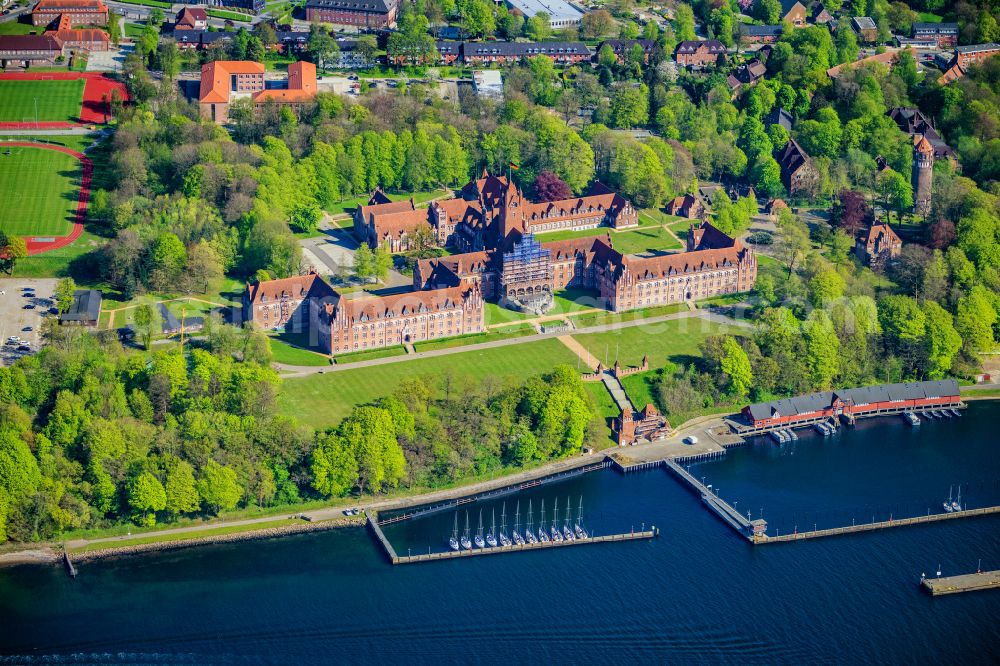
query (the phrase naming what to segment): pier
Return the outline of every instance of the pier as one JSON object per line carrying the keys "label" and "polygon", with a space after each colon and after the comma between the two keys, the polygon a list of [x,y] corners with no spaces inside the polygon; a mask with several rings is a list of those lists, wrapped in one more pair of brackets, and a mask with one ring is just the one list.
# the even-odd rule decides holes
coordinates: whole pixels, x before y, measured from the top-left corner
{"label": "pier", "polygon": [[983,508],[969,509],[947,513],[935,513],[916,517],[895,519],[840,527],[771,536],[761,533],[750,537],[755,544],[763,544],[794,541],[847,534],[884,529],[895,527],[935,522],[939,521],[1000,513],[1000,506],[992,506]]}
{"label": "pier", "polygon": [[441,560],[517,552],[600,543],[622,542],[636,540],[646,540],[654,538],[659,535],[659,530],[653,526],[650,530],[620,534],[578,538],[572,541],[527,543],[520,545],[516,545],[479,548],[468,550],[450,551],[430,553],[399,557],[393,557],[392,564],[408,564]]}
{"label": "pier", "polygon": [[69,555],[68,551],[64,551],[64,563],[66,567],[68,574],[74,579],[77,575],[77,570],[75,566],[72,562]]}
{"label": "pier", "polygon": [[981,572],[946,577],[930,578],[921,578],[921,587],[932,595],[936,596],[983,590],[1000,588],[1000,570]]}
{"label": "pier", "polygon": [[721,518],[741,535],[746,536],[754,530],[754,524],[747,518],[743,516],[714,492],[695,478],[684,468],[672,460],[665,460],[665,465],[694,490],[701,495],[702,501]]}
{"label": "pier", "polygon": [[373,516],[366,508],[365,513],[367,520],[367,525],[381,545],[391,561],[395,564],[399,558],[391,544],[381,529],[376,516]]}

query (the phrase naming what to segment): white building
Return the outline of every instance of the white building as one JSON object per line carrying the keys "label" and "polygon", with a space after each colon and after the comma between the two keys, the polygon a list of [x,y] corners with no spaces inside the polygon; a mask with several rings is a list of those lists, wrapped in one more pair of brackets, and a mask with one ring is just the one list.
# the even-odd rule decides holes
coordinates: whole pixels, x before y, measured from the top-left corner
{"label": "white building", "polygon": [[565,0],[505,0],[508,7],[518,10],[526,17],[531,17],[543,12],[549,16],[551,28],[556,29],[579,26],[585,10]]}

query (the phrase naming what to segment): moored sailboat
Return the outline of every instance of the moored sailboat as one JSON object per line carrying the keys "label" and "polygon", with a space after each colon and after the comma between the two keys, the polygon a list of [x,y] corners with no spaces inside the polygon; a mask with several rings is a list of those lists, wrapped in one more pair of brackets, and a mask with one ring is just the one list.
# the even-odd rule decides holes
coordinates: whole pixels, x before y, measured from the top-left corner
{"label": "moored sailboat", "polygon": [[953,486],[950,486],[949,491],[949,496],[947,500],[943,504],[944,511],[949,513],[954,511],[952,496],[953,498]]}
{"label": "moored sailboat", "polygon": [[506,533],[505,506],[505,502],[502,506],[501,524],[501,528],[498,536],[501,546],[511,546],[511,541],[509,537]]}
{"label": "moored sailboat", "polygon": [[574,527],[577,538],[584,539],[588,538],[587,532],[583,529],[582,524],[582,495],[581,495],[578,509],[578,513],[576,522]]}
{"label": "moored sailboat", "polygon": [[460,540],[461,547],[467,550],[472,550],[472,543],[470,539],[470,532],[468,511],[466,511],[466,519],[465,528],[462,536]]}
{"label": "moored sailboat", "polygon": [[491,524],[490,530],[485,539],[489,547],[497,547],[496,531],[495,512],[495,507],[492,511],[492,515]]}
{"label": "moored sailboat", "polygon": [[516,506],[516,508],[514,528],[511,535],[513,540],[516,545],[524,545],[524,539],[520,533],[520,523],[519,500]]}
{"label": "moored sailboat", "polygon": [[554,502],[553,517],[550,529],[550,534],[552,542],[563,542],[563,537],[557,526],[558,520],[558,498]]}
{"label": "moored sailboat", "polygon": [[457,515],[457,511],[454,517],[454,523],[453,532],[448,542],[450,547],[454,552],[459,550],[458,532]]}
{"label": "moored sailboat", "polygon": [[567,497],[566,507],[563,528],[563,534],[566,541],[574,541],[576,537],[569,525],[571,518],[571,511],[570,498]]}
{"label": "moored sailboat", "polygon": [[527,521],[527,525],[524,534],[526,541],[530,544],[536,544],[538,541],[533,529],[532,508],[532,503],[529,498],[529,504]]}
{"label": "moored sailboat", "polygon": [[477,532],[474,539],[475,546],[479,548],[485,548],[485,543],[483,533],[482,510],[480,508],[479,518],[479,522]]}
{"label": "moored sailboat", "polygon": [[544,503],[544,498],[541,503],[540,518],[538,532],[538,540],[543,543],[548,543],[550,539],[546,531],[546,527]]}

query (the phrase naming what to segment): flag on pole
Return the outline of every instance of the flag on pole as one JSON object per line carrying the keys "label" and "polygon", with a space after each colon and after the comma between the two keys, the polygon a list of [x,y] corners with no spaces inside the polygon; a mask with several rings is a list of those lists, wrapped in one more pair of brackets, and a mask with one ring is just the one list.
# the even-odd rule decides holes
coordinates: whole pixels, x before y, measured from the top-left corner
{"label": "flag on pole", "polygon": [[513,162],[509,162],[509,168],[513,169],[514,170],[519,170],[519,166]]}

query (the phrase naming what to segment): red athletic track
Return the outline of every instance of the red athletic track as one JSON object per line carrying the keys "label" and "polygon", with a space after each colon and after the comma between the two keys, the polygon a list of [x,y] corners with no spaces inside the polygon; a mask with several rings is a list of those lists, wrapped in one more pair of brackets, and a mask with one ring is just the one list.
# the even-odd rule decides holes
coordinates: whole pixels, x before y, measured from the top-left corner
{"label": "red athletic track", "polygon": [[[81,236],[88,206],[93,166],[92,161],[84,154],[66,147],[28,142],[1,142],[0,147],[23,147],[53,150],[65,153],[75,157],[82,163],[82,173],[75,220],[70,234],[60,237],[56,237],[50,242],[38,242],[35,237],[26,237],[27,255],[33,255],[68,246]],[[52,238],[50,236],[36,238]]]}
{"label": "red athletic track", "polygon": [[0,80],[69,80],[82,79],[86,80],[79,122],[68,122],[48,121],[36,123],[32,122],[0,122],[0,129],[61,129],[77,127],[83,125],[104,124],[103,95],[110,100],[112,91],[117,90],[122,100],[128,100],[125,85],[107,77],[102,73],[93,72],[87,73],[59,72],[11,72],[9,73],[0,73]]}

